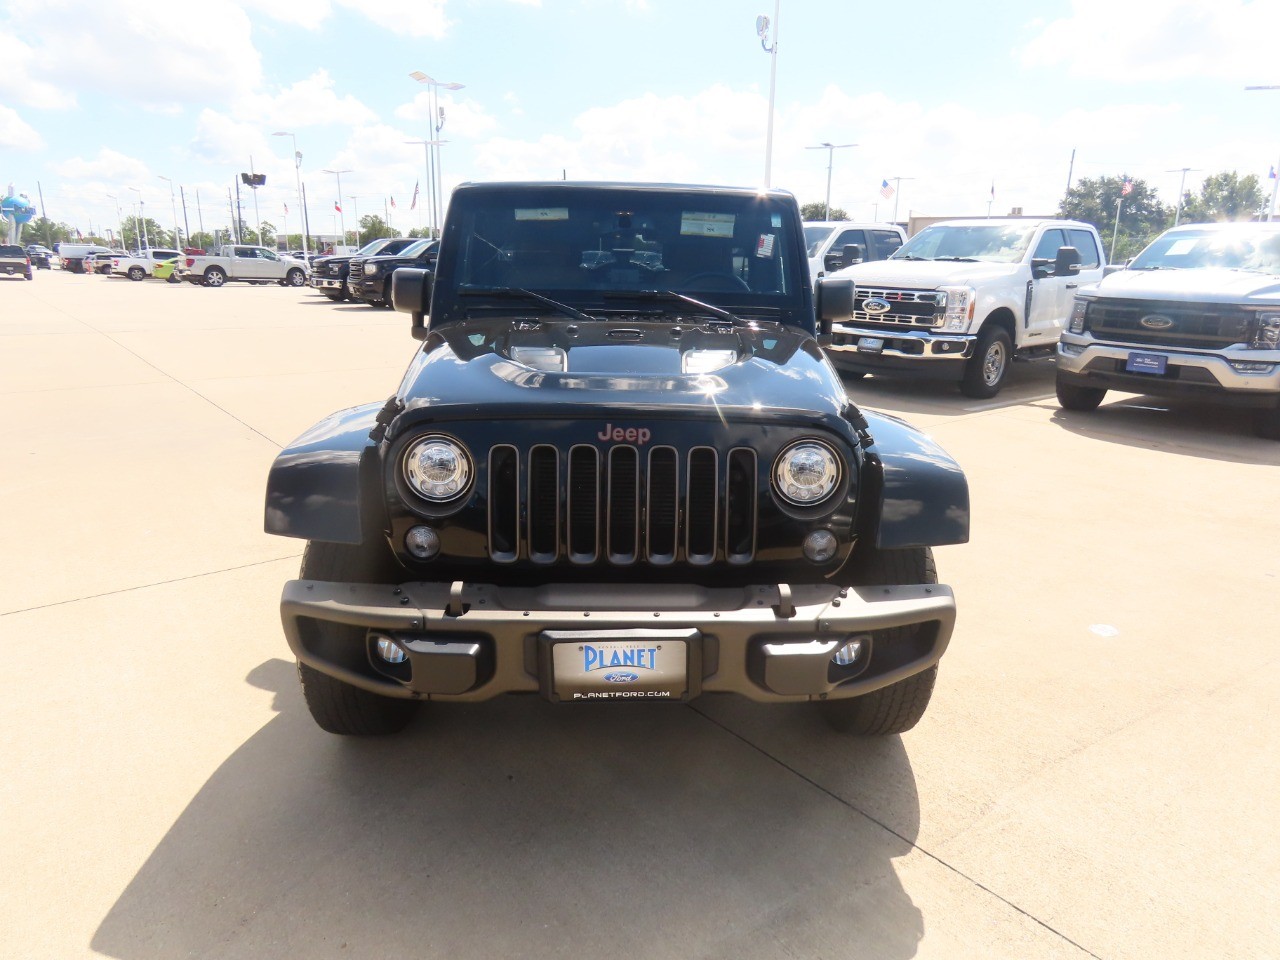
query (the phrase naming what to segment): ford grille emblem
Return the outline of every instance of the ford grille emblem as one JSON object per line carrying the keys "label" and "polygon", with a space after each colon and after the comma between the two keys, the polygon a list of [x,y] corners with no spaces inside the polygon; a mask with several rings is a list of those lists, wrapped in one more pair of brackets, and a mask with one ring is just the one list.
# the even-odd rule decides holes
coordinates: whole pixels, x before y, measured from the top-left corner
{"label": "ford grille emblem", "polygon": [[603,680],[612,683],[632,683],[639,680],[638,675],[630,672],[613,672],[604,675]]}
{"label": "ford grille emblem", "polygon": [[882,315],[890,311],[891,305],[887,300],[879,298],[868,298],[864,303],[864,309],[867,314],[877,316]]}
{"label": "ford grille emblem", "polygon": [[1161,315],[1148,315],[1141,318],[1139,322],[1144,327],[1155,330],[1166,330],[1174,325],[1174,321],[1168,317]]}

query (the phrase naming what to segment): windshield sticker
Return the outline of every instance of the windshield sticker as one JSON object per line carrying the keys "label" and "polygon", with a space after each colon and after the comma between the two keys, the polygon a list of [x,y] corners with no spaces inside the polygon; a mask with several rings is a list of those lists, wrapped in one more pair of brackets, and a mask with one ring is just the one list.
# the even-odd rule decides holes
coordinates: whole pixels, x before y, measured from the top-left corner
{"label": "windshield sticker", "polygon": [[775,234],[763,234],[759,236],[756,249],[756,254],[757,258],[773,259],[774,254],[775,238]]}
{"label": "windshield sticker", "polygon": [[781,214],[775,213],[771,215],[771,226],[774,228],[781,228],[782,224]]}
{"label": "windshield sticker", "polygon": [[515,221],[563,221],[569,219],[568,207],[559,207],[557,208],[515,208]]}
{"label": "windshield sticker", "polygon": [[1185,256],[1193,252],[1197,244],[1201,238],[1188,238],[1176,240],[1172,243],[1166,252],[1167,256]]}
{"label": "windshield sticker", "polygon": [[732,238],[734,232],[735,214],[707,213],[684,211],[682,215],[680,230],[681,236],[704,236],[711,237]]}

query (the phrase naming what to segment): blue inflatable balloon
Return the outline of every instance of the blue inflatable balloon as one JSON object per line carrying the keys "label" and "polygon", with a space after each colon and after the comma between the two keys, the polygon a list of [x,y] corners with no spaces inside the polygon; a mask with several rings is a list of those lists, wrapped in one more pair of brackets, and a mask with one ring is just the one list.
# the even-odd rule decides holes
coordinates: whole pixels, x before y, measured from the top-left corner
{"label": "blue inflatable balloon", "polygon": [[26,194],[14,194],[11,185],[7,195],[0,199],[0,216],[5,222],[6,243],[20,243],[21,227],[34,218],[36,210]]}

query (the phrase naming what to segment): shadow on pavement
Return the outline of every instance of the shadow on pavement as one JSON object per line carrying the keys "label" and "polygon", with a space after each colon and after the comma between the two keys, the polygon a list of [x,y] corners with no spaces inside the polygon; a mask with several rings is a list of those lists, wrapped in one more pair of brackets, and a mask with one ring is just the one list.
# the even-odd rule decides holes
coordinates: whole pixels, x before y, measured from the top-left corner
{"label": "shadow on pavement", "polygon": [[870,408],[901,415],[924,414],[958,417],[985,410],[1041,401],[1054,397],[1054,363],[1050,360],[1016,361],[1011,367],[1000,393],[992,399],[976,399],[964,396],[955,382],[948,381],[872,376],[856,378],[846,373],[842,374],[848,392],[855,402]]}
{"label": "shadow on pavement", "polygon": [[889,832],[731,732],[727,725],[686,707],[646,704],[558,707],[528,696],[435,708],[398,738],[358,741],[329,737],[314,727],[301,701],[291,663],[272,659],[252,671],[247,682],[276,693],[277,715],[222,764],[196,795],[112,907],[93,938],[93,950],[129,960],[187,957],[473,957],[648,956],[768,958],[783,956],[912,957],[923,932],[923,918],[898,879],[891,860],[910,851],[920,816],[915,784],[900,738],[889,738],[860,753],[804,709],[742,705],[778,742],[799,744],[848,757],[847,777],[868,785],[894,783],[902,822]]}

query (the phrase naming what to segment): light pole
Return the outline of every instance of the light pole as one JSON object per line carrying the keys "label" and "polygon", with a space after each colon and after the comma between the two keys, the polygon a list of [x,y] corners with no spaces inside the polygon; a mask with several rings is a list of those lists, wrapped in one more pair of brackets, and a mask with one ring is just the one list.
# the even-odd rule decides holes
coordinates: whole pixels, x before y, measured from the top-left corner
{"label": "light pole", "polygon": [[353,204],[353,211],[356,223],[354,240],[357,247],[361,246],[360,241],[360,220],[358,212],[358,201],[359,197],[354,195],[348,195],[348,199],[352,200]]}
{"label": "light pole", "polygon": [[835,149],[838,149],[859,146],[855,143],[835,145],[825,141],[822,145],[806,147],[806,149],[827,149],[829,154],[827,186],[824,213],[824,220],[830,221],[830,198],[832,174],[833,155]]}
{"label": "light pole", "polygon": [[[431,196],[432,237],[438,236],[437,228],[441,214],[442,188],[442,176],[440,146],[446,141],[441,141],[438,136],[443,124],[443,112],[438,106],[438,89],[442,87],[451,91],[463,89],[465,85],[461,83],[438,81],[420,71],[413,71],[408,75],[416,81],[427,85],[429,89],[430,122],[428,132],[428,175]],[[434,147],[434,157],[430,151]]]}
{"label": "light pole", "polygon": [[308,252],[308,240],[305,227],[305,218],[303,214],[303,208],[302,191],[300,177],[300,167],[302,159],[302,153],[298,150],[294,133],[286,131],[276,131],[273,136],[289,136],[293,144],[293,150],[299,214],[301,227],[302,245],[305,260],[309,261]]}
{"label": "light pole", "polygon": [[345,222],[345,218],[342,211],[340,202],[341,196],[341,174],[352,172],[350,169],[334,170],[326,168],[322,172],[333,174],[337,182],[337,194],[338,200],[336,204],[340,219],[342,230],[342,244],[346,245]]}
{"label": "light pole", "polygon": [[124,245],[124,223],[121,212],[119,200],[115,195],[105,194],[108,198],[112,199],[115,203],[117,215],[117,221],[120,231],[120,245],[122,249]]}
{"label": "light pole", "polygon": [[171,199],[171,204],[174,226],[174,248],[180,248],[179,234],[180,234],[177,218],[176,209],[176,200],[173,189],[173,181],[168,177],[162,175],[158,175],[160,179],[167,181],[170,185]]}
{"label": "light pole", "polygon": [[1176,208],[1174,227],[1179,225],[1181,208],[1183,201],[1186,173],[1191,172],[1201,172],[1195,168],[1175,168],[1164,172],[1180,172],[1181,175]]}
{"label": "light pole", "polygon": [[128,189],[138,194],[138,201],[139,211],[138,224],[141,247],[138,249],[149,249],[149,244],[147,238],[145,224],[145,204],[141,197],[141,192],[139,188],[129,187]]}
{"label": "light pole", "polygon": [[[1277,202],[1277,191],[1280,186],[1280,165],[1278,165],[1276,171],[1277,175],[1273,185],[1272,192],[1267,219],[1269,222],[1274,220]],[[1280,90],[1280,85],[1255,85],[1245,87],[1245,91],[1274,90]]]}
{"label": "light pole", "polygon": [[894,206],[892,222],[896,224],[898,221],[898,201],[900,193],[900,183],[904,180],[913,180],[917,178],[896,176],[894,177],[885,178],[886,180],[893,181],[895,185],[893,194],[894,200]]}
{"label": "light pole", "polygon": [[[756,20],[756,30],[764,51],[770,54],[771,59],[767,127],[764,187],[771,187],[771,167],[776,81],[776,69],[780,14],[780,0],[775,0],[775,11],[772,24],[767,16],[758,16]],[[772,25],[772,44],[767,43]]]}
{"label": "light pole", "polygon": [[[432,168],[431,161],[431,153],[432,147],[439,146],[442,141],[426,140],[411,140],[403,143],[414,145],[421,145],[424,147],[425,159],[424,163],[428,172],[428,195],[430,198],[431,192],[431,172]],[[432,223],[432,229],[434,232],[434,212],[430,216]]]}

